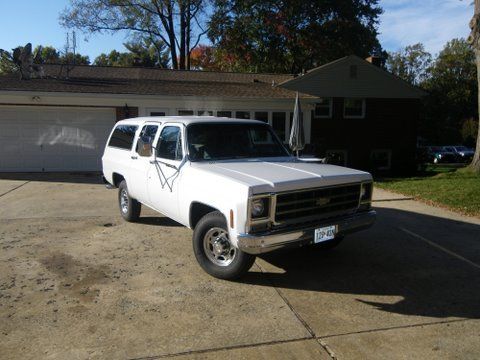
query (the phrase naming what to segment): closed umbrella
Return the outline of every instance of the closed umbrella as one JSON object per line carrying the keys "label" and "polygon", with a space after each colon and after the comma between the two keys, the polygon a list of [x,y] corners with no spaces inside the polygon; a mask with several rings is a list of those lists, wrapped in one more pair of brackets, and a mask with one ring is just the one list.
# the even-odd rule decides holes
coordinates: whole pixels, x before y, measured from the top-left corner
{"label": "closed umbrella", "polygon": [[300,102],[298,93],[297,91],[294,110],[291,129],[290,137],[289,142],[290,149],[296,153],[297,157],[299,157],[299,151],[303,149],[305,145],[305,141],[303,124],[303,120],[301,114]]}

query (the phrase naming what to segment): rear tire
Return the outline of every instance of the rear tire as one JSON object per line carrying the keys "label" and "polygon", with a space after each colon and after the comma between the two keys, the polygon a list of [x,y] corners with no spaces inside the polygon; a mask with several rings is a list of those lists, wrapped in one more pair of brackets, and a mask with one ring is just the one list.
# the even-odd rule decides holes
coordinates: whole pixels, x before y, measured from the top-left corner
{"label": "rear tire", "polygon": [[193,248],[195,256],[199,264],[205,272],[212,276],[220,279],[231,280],[236,279],[247,273],[255,260],[255,256],[248,254],[233,246],[228,237],[228,230],[226,220],[222,213],[218,211],[214,211],[203,216],[195,227],[193,235]]}
{"label": "rear tire", "polygon": [[128,188],[125,179],[119,185],[118,199],[120,212],[121,216],[128,222],[134,222],[138,220],[140,216],[141,210],[141,204],[136,200],[131,197],[128,192]]}

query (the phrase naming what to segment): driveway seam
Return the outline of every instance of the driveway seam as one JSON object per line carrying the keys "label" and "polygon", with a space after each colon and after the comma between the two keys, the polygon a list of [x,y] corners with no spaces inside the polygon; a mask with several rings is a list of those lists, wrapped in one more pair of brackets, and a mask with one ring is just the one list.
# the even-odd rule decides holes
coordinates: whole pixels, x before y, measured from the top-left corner
{"label": "driveway seam", "polygon": [[449,320],[433,322],[413,324],[409,325],[397,326],[382,328],[372,329],[345,333],[326,335],[321,336],[323,339],[328,338],[333,338],[337,337],[354,335],[361,334],[369,333],[386,331],[404,329],[420,327],[446,324],[464,322],[473,321],[478,319],[455,319],[453,320]]}
{"label": "driveway seam", "polygon": [[[271,285],[275,290],[280,297],[292,312],[300,323],[302,324],[311,336],[311,338],[316,340],[317,342],[329,356],[333,359],[337,359],[336,355],[326,342],[324,342],[321,338],[317,337],[313,330],[308,324],[294,308],[293,306],[283,294],[275,285],[272,281],[268,279]],[[265,269],[261,265],[256,262],[255,264],[261,271],[264,275],[266,273]]]}
{"label": "driveway seam", "polygon": [[213,348],[194,350],[187,351],[175,353],[148,356],[142,357],[128,358],[128,360],[153,360],[158,359],[175,357],[196,354],[201,354],[215,352],[247,348],[254,347],[266,346],[270,346],[280,344],[304,341],[309,340],[317,340],[311,337],[303,337],[301,338],[290,339],[284,340],[276,340],[256,343],[250,344],[245,344],[228,346]]}
{"label": "driveway seam", "polygon": [[8,194],[16,190],[30,182],[31,181],[27,181],[14,188],[7,191],[7,192],[0,194],[0,197],[4,197],[3,196]]}
{"label": "driveway seam", "polygon": [[480,265],[454,252],[428,239],[407,229],[402,227],[398,227],[400,230],[410,235],[411,236],[423,241],[424,242],[437,249],[468,264],[478,269],[480,269]]}

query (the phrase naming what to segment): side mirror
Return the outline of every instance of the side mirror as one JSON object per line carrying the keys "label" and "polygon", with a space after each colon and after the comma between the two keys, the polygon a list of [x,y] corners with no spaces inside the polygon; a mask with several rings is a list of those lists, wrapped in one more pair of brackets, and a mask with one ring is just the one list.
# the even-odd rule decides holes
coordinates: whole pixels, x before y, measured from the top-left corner
{"label": "side mirror", "polygon": [[153,156],[153,160],[150,161],[151,164],[153,164],[157,162],[156,157],[157,149],[155,145],[151,144],[151,148]]}

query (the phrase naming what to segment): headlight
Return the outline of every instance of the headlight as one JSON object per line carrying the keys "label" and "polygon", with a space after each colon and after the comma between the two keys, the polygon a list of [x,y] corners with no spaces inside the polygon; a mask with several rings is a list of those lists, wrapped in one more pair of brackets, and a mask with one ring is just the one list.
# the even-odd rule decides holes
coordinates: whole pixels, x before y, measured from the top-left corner
{"label": "headlight", "polygon": [[371,201],[373,184],[371,183],[364,183],[361,185],[361,189],[360,200],[362,202]]}
{"label": "headlight", "polygon": [[251,217],[252,219],[256,219],[268,217],[269,211],[269,206],[270,198],[268,197],[263,197],[265,198],[261,198],[253,199],[251,203]]}

